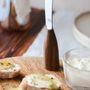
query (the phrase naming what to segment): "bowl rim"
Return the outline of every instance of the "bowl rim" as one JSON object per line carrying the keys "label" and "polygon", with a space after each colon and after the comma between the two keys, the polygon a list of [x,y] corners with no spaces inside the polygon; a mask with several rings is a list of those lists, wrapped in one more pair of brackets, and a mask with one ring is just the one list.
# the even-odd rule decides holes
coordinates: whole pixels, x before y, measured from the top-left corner
{"label": "bowl rim", "polygon": [[[76,23],[79,18],[85,15],[90,13],[90,11],[86,11],[82,13],[79,14],[79,16],[78,14],[74,20],[74,26],[77,26]],[[79,30],[78,27],[77,29]]]}
{"label": "bowl rim", "polygon": [[84,46],[90,48],[89,43],[90,45],[90,37],[80,31],[82,30],[80,29],[79,28],[76,23],[77,23],[77,20],[84,15],[89,14],[90,14],[90,11],[86,11],[86,12],[81,13],[77,16],[76,17],[74,20],[74,22],[73,29],[74,27],[73,33],[75,37],[79,42],[80,43]]}
{"label": "bowl rim", "polygon": [[[82,72],[90,73],[90,71],[85,70],[81,70],[77,68],[74,67],[68,63],[67,63],[66,59],[66,55],[72,52],[73,51],[85,50],[89,50],[90,52],[90,49],[88,48],[74,48],[76,49],[72,49],[66,52],[63,57],[63,63],[65,63],[67,65],[71,68],[77,71]],[[64,64],[63,64],[63,66],[64,68]],[[67,59],[68,59],[68,58],[67,57]]]}

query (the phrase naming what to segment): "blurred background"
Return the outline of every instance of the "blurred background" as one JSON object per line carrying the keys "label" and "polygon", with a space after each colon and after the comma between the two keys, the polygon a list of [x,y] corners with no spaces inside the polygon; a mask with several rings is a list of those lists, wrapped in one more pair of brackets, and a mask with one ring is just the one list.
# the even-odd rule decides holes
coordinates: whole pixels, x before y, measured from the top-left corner
{"label": "blurred background", "polygon": [[[90,0],[54,0],[54,12],[55,10],[54,17],[54,28],[58,42],[59,48],[59,54],[61,58],[64,54],[66,52],[71,49],[84,47],[75,39],[75,38],[73,34],[73,28],[74,30],[73,26],[75,18],[80,14],[87,11],[90,11]],[[46,36],[46,31],[47,33],[46,27],[44,27],[37,37],[32,45],[27,51],[24,55],[25,56],[43,56],[43,49],[44,41]],[[44,4],[45,4],[44,2],[46,1],[42,0],[31,0],[31,6],[34,7],[42,9],[44,9]],[[44,35],[45,37],[43,37]]]}
{"label": "blurred background", "polygon": [[[74,12],[82,12],[86,10],[90,10],[90,0],[56,0],[58,1],[54,0],[53,0],[54,4],[54,10],[56,11],[60,11],[64,9],[64,10],[68,10]],[[44,9],[44,3],[45,1],[44,0],[40,0],[36,1],[37,0],[31,0],[31,5],[35,7],[42,8]]]}
{"label": "blurred background", "polygon": [[[14,31],[10,28],[8,30],[10,30],[11,29],[12,32],[11,32],[6,31],[1,28],[0,29],[0,58],[15,56],[22,56],[20,55],[27,56],[34,56],[43,57],[44,53],[44,42],[46,38],[47,33],[47,29],[45,25],[45,21],[44,17],[45,15],[44,11],[45,7],[45,0],[30,0],[31,7],[32,7],[30,15],[28,15],[28,17],[31,16],[31,20],[30,18],[28,25],[30,26],[27,29],[22,32],[22,29],[21,32],[13,32]],[[72,49],[84,47],[84,46],[79,43],[76,39],[73,33],[74,29],[74,22],[76,17],[81,14],[85,12],[90,11],[90,0],[53,0],[53,8],[54,12],[53,17],[54,22],[53,23],[54,28],[58,43],[59,51],[59,57],[62,58],[65,52]],[[13,19],[16,19],[14,15],[15,14],[15,8],[12,8],[11,6],[12,15],[10,15],[10,21],[13,21],[13,23],[11,22],[12,27],[16,30],[18,31],[21,27],[18,29],[17,30],[17,26],[14,21],[16,21]],[[20,1],[18,5],[16,4],[18,7],[20,9],[19,6],[21,5]],[[21,10],[24,13],[25,10]],[[24,6],[26,1],[25,1],[23,6]],[[26,9],[25,6],[24,9]],[[3,24],[4,26],[6,25],[4,24]],[[26,4],[28,7],[27,3]],[[13,13],[14,11],[14,14]],[[20,17],[21,19],[21,16]]]}

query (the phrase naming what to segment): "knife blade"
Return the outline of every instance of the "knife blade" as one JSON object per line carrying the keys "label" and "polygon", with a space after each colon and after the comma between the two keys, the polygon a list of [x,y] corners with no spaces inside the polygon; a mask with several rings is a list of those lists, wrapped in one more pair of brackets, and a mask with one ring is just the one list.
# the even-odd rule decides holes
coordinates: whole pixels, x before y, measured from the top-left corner
{"label": "knife blade", "polygon": [[45,0],[45,16],[46,22],[46,26],[48,30],[52,30],[53,26],[53,17],[52,13],[53,7],[53,0]]}

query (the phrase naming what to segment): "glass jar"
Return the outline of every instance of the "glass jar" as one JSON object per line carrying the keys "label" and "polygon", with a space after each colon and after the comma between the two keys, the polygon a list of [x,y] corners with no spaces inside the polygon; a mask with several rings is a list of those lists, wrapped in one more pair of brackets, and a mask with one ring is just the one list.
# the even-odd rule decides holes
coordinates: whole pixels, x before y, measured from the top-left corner
{"label": "glass jar", "polygon": [[84,49],[75,49],[68,52],[64,55],[63,63],[64,67],[64,73],[66,82],[70,88],[71,87],[73,90],[90,90],[90,49],[82,48]]}
{"label": "glass jar", "polygon": [[30,0],[25,1],[27,0],[0,0],[0,27],[5,30],[27,30],[30,26],[30,15],[31,9],[30,4]]}

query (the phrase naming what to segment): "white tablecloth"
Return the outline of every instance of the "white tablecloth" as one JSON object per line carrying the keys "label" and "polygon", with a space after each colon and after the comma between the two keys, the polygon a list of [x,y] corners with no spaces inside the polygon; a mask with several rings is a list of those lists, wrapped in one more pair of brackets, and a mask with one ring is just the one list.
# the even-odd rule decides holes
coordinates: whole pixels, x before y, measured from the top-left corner
{"label": "white tablecloth", "polygon": [[[86,11],[90,10],[90,0],[79,0],[81,1],[76,0],[72,0],[72,3],[71,0],[61,0],[61,2],[62,3],[61,7],[57,6],[55,9],[56,13],[55,11],[54,18],[54,28],[56,36],[58,41],[59,51],[59,56],[61,59],[66,51],[67,53],[67,51],[75,48],[79,48],[83,47],[75,38],[73,34],[73,25],[75,17],[81,13]],[[30,47],[24,55],[25,56],[43,56],[44,50],[44,42],[46,37],[47,31],[46,27],[44,27],[37,37],[32,45],[31,47],[30,45]],[[40,6],[40,5],[36,5],[37,7]],[[58,2],[59,4],[60,0],[59,1],[57,0],[58,1],[57,4]],[[38,3],[40,4],[40,2],[36,2]],[[65,6],[64,4],[65,2]],[[42,6],[42,3],[41,5]],[[67,4],[69,5],[66,5]]]}

